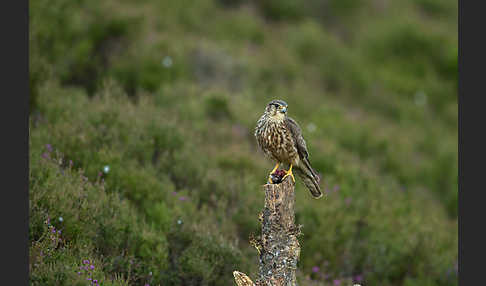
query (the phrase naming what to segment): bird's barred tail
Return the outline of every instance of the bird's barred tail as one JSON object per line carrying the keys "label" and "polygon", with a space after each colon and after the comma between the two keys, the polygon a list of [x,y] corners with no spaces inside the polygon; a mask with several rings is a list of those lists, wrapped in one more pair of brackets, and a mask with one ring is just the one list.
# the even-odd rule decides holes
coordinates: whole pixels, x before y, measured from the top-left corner
{"label": "bird's barred tail", "polygon": [[305,162],[302,167],[294,169],[296,174],[300,177],[304,184],[309,190],[314,198],[318,199],[318,198],[322,197],[323,194],[320,189],[319,183],[319,179],[316,173],[312,168],[309,163],[310,162]]}

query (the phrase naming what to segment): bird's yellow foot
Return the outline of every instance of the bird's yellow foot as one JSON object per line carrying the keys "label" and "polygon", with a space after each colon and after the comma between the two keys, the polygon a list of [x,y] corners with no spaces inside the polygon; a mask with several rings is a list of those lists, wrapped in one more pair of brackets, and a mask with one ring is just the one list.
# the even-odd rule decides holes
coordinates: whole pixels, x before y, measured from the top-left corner
{"label": "bird's yellow foot", "polygon": [[268,179],[268,183],[271,184],[273,184],[273,181],[271,177],[273,176],[269,175]]}
{"label": "bird's yellow foot", "polygon": [[287,176],[291,176],[292,179],[295,184],[295,178],[292,172],[292,166],[293,168],[292,164],[291,164],[289,169],[282,179],[283,182]]}
{"label": "bird's yellow foot", "polygon": [[268,177],[268,183],[273,184],[272,175],[278,168],[280,164],[281,163],[277,163],[273,170],[270,173]]}

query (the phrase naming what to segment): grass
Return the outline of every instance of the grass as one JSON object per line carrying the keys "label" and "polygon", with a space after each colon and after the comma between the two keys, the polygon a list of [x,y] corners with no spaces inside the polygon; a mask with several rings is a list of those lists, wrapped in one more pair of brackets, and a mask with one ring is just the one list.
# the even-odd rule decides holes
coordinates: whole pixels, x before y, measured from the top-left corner
{"label": "grass", "polygon": [[29,228],[31,285],[85,285],[90,276],[102,285],[232,285],[232,270],[242,271],[256,279],[258,262],[256,250],[247,243],[250,234],[260,232],[257,217],[263,202],[261,187],[273,165],[257,150],[253,129],[266,104],[277,97],[289,103],[289,113],[302,127],[314,166],[323,176],[324,199],[313,201],[301,182],[297,184],[296,220],[304,225],[297,281],[302,285],[347,285],[353,282],[372,285],[457,285],[457,14],[457,5],[449,1],[420,1],[384,3],[377,1],[310,1],[305,8],[291,1],[193,1],[161,2],[148,0],[135,3],[128,1],[31,1],[30,18],[30,78],[31,82]]}

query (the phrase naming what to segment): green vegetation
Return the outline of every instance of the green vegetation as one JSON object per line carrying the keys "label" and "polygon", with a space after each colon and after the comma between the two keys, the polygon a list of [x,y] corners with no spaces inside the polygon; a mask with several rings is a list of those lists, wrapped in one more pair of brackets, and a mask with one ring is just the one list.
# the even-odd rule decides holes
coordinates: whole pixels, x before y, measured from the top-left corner
{"label": "green vegetation", "polygon": [[233,269],[257,277],[258,253],[248,242],[249,234],[260,232],[257,217],[264,203],[261,187],[273,165],[258,151],[252,131],[267,102],[278,97],[289,103],[289,114],[300,123],[310,151],[312,164],[323,176],[322,187],[327,195],[314,201],[299,181],[297,185],[296,221],[303,226],[298,277],[300,285],[348,285],[355,281],[367,285],[457,285],[457,49],[457,2],[425,0],[408,1],[306,1],[306,6],[291,0],[275,1],[207,0],[156,1],[30,0],[30,183],[29,202],[30,280],[33,285],[94,285],[89,275],[101,285],[233,285]]}

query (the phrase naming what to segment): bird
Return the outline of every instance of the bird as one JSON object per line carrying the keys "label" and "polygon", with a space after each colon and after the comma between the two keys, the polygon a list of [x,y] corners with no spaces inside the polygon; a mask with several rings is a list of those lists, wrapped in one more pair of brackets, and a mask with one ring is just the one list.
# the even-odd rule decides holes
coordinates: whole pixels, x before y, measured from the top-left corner
{"label": "bird", "polygon": [[272,100],[267,105],[262,116],[258,119],[254,135],[255,135],[258,145],[266,156],[276,162],[274,169],[270,173],[268,179],[268,183],[273,183],[272,176],[281,164],[288,164],[289,168],[282,180],[282,181],[289,175],[295,184],[295,179],[293,171],[298,175],[313,197],[317,199],[323,196],[319,185],[320,179],[317,173],[312,167],[310,163],[308,150],[300,127],[295,120],[287,115],[288,104],[282,100]]}

